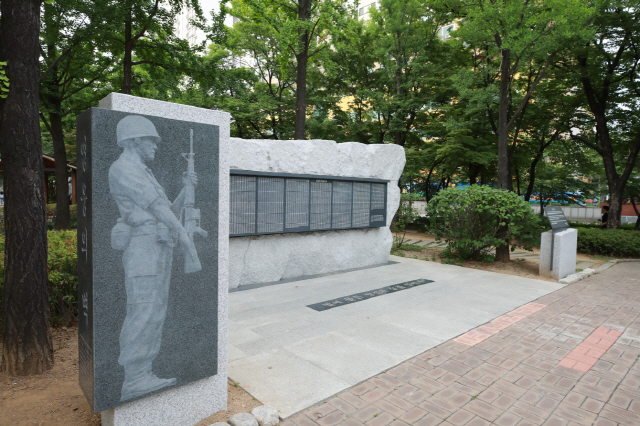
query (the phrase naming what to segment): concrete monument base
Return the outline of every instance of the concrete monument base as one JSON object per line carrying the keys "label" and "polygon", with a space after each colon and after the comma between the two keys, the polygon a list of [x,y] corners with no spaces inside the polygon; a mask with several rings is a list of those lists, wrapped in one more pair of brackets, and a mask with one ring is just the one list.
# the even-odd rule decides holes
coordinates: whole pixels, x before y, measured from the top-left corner
{"label": "concrete monument base", "polygon": [[567,276],[575,273],[576,264],[577,242],[578,230],[569,228],[554,233],[551,230],[541,234],[540,259],[539,274],[543,277],[548,277],[560,280]]}

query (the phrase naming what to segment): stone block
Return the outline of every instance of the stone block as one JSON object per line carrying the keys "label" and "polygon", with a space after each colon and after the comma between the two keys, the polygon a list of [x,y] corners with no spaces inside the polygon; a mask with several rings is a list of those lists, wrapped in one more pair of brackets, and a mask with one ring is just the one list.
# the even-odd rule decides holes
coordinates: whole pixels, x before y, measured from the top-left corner
{"label": "stone block", "polygon": [[387,179],[387,226],[378,228],[353,229],[238,237],[232,237],[230,241],[230,289],[243,285],[266,283],[287,279],[351,269],[387,263],[392,243],[392,236],[389,226],[400,202],[400,192],[397,183],[405,164],[404,149],[395,145],[381,144],[367,145],[353,142],[341,143],[325,140],[281,141],[267,140],[247,140],[231,138],[230,147],[230,168],[253,171],[341,177]]}
{"label": "stone block", "polygon": [[[85,394],[96,410],[102,412],[102,424],[112,426],[147,426],[165,424],[190,426],[218,411],[226,409],[227,401],[228,257],[228,203],[229,185],[228,162],[229,114],[210,110],[112,93],[100,102],[100,107],[84,113],[103,120],[99,123],[78,122],[79,210],[79,265],[84,254],[91,262],[79,266],[80,281],[92,282],[91,292],[80,290],[80,380]],[[153,271],[143,271],[150,254],[128,255],[113,248],[112,229],[119,218],[134,217],[145,212],[129,212],[126,203],[118,203],[109,182],[109,169],[127,145],[117,146],[118,125],[122,118],[142,115],[153,124],[161,140],[146,173],[152,176],[172,202],[186,184],[183,175],[188,165],[182,155],[190,152],[190,128],[194,135],[195,171],[198,177],[194,207],[201,209],[200,227],[209,232],[207,237],[193,235],[202,270],[186,261],[179,244],[155,265]],[[149,366],[158,386],[147,386],[124,397],[125,365],[129,362],[120,362],[121,330],[130,308],[129,301],[138,298],[146,300],[154,291],[145,292],[142,277],[158,275],[162,267],[170,270],[167,311],[162,328],[159,353]],[[142,221],[132,227],[138,237],[153,234],[150,240],[172,246],[172,235],[163,238],[155,220]],[[93,137],[92,144],[82,143],[86,135]],[[128,287],[132,277],[141,282]],[[183,218],[194,210],[182,210]],[[139,122],[127,131],[141,128]],[[88,174],[82,181],[81,170]],[[137,375],[130,382],[137,383]]]}
{"label": "stone block", "polygon": [[232,426],[259,426],[256,418],[251,414],[242,412],[233,415],[229,418],[228,423]]}
{"label": "stone block", "polygon": [[[576,266],[577,240],[578,230],[569,228],[564,230],[555,232],[549,231],[541,234],[540,258],[539,275],[545,277],[549,277],[560,280],[570,275],[575,273]],[[551,268],[551,258],[553,255],[553,268]],[[551,243],[553,235],[553,249]]]}
{"label": "stone block", "polygon": [[271,406],[267,405],[263,405],[255,408],[250,413],[255,417],[258,422],[259,426],[276,426],[280,422],[280,418],[277,409]]}

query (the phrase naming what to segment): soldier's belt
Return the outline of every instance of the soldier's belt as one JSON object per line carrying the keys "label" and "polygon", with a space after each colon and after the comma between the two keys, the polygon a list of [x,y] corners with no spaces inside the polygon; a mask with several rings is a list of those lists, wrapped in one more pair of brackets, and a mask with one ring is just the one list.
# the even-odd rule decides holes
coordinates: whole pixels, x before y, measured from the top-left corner
{"label": "soldier's belt", "polygon": [[158,233],[158,225],[156,224],[149,224],[145,225],[137,226],[131,228],[132,234],[132,236],[138,236],[156,234]]}

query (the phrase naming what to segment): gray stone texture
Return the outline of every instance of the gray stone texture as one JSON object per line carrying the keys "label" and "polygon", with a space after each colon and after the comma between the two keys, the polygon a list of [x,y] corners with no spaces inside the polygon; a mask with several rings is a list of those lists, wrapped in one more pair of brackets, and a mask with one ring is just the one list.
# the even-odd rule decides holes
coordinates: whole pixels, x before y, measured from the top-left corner
{"label": "gray stone texture", "polygon": [[[215,271],[217,275],[217,311],[216,315],[217,329],[214,333],[217,337],[217,355],[214,354],[217,366],[217,374],[140,399],[102,412],[102,424],[112,426],[147,426],[163,424],[190,426],[218,411],[226,409],[227,402],[228,305],[228,220],[218,220],[217,229],[206,229],[211,233],[209,238],[215,238],[217,247]],[[218,126],[220,147],[218,162],[219,166],[217,178],[218,202],[216,209],[220,218],[228,218],[229,213],[228,206],[229,183],[228,146],[230,115],[227,113],[171,103],[112,93],[100,102],[101,108],[130,113]],[[192,334],[201,333],[196,324],[183,321],[182,327],[193,327]],[[196,164],[196,171],[200,180],[201,171]],[[188,353],[190,348],[182,347],[179,349]],[[182,159],[181,168],[187,162]],[[185,328],[183,333],[190,333]],[[210,282],[206,285],[216,285]]]}
{"label": "gray stone texture", "polygon": [[256,418],[252,414],[246,413],[238,413],[233,415],[229,418],[228,423],[232,426],[258,426],[258,422]]}
{"label": "gray stone texture", "polygon": [[388,227],[399,205],[400,195],[397,183],[405,164],[404,149],[395,145],[367,145],[353,142],[341,143],[325,140],[284,141],[264,140],[246,140],[230,138],[230,168],[234,169],[269,172],[346,177],[372,178],[389,180],[387,187],[387,227],[375,228],[239,237],[230,238],[230,256],[229,287],[234,288],[239,286],[277,281],[285,279],[325,273],[387,263],[392,241],[392,235]]}
{"label": "gray stone texture", "polygon": [[255,417],[258,422],[259,426],[276,426],[280,422],[280,418],[277,409],[271,406],[267,405],[263,405],[255,408],[250,413]]}
{"label": "gray stone texture", "polygon": [[[560,280],[576,272],[577,236],[579,232],[575,229],[569,228],[564,230],[555,232],[553,235],[551,230],[541,234],[540,258],[539,275],[545,277],[549,277]],[[553,255],[553,270],[551,268],[551,256]],[[553,244],[553,254],[551,241],[552,235],[554,239]]]}

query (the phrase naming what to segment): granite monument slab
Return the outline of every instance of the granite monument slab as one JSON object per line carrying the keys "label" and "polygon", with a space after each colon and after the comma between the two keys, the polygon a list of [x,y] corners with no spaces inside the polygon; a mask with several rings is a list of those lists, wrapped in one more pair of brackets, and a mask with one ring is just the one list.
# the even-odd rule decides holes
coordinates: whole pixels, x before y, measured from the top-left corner
{"label": "granite monument slab", "polygon": [[546,206],[544,209],[545,214],[549,220],[552,230],[564,229],[569,228],[569,224],[566,218],[561,206]]}
{"label": "granite monument slab", "polygon": [[78,180],[78,240],[80,385],[95,412],[102,411],[215,375],[218,371],[218,245],[220,136],[219,126],[97,108],[91,108],[77,118]]}

